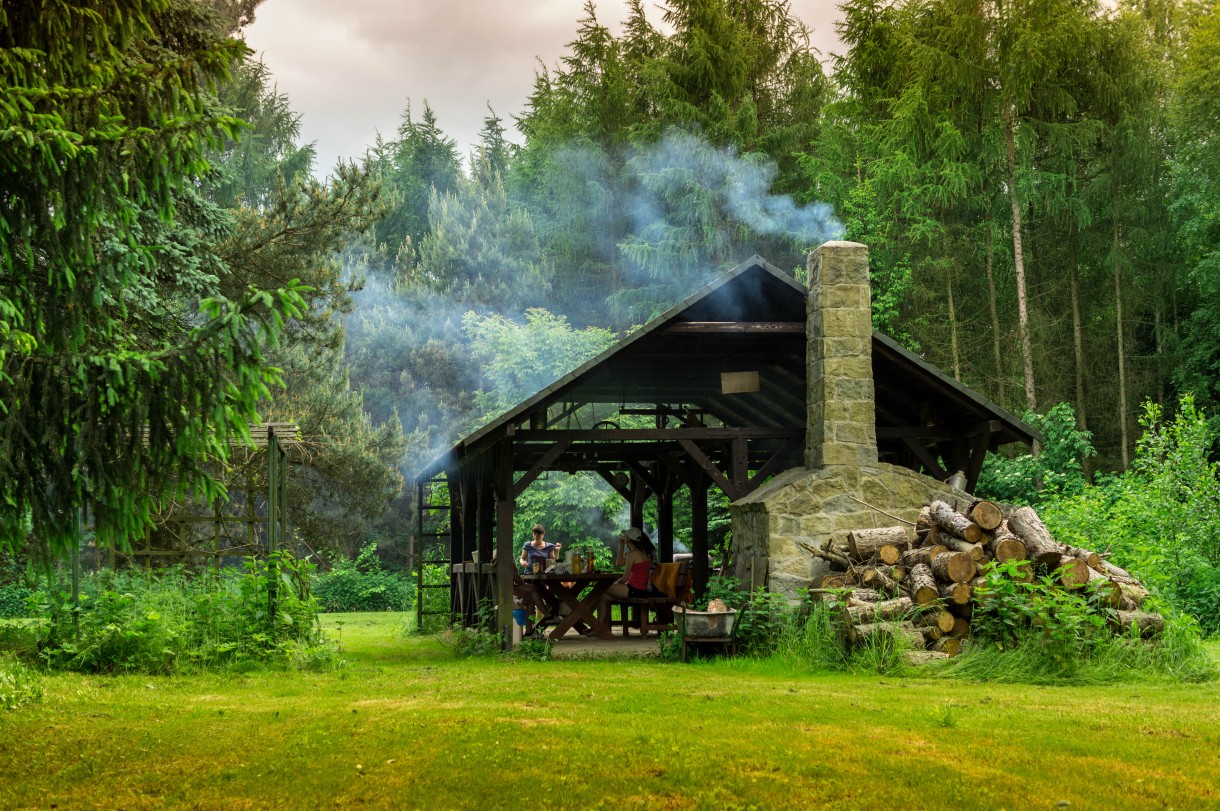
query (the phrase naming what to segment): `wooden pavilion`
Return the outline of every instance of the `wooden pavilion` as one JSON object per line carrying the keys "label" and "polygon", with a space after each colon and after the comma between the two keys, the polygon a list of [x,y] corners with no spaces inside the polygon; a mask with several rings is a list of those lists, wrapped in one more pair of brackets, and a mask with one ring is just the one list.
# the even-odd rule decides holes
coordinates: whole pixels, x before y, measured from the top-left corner
{"label": "wooden pavilion", "polygon": [[[708,576],[707,492],[717,486],[732,501],[747,496],[772,475],[803,464],[810,397],[807,388],[807,292],[797,280],[755,255],[604,352],[463,439],[416,477],[423,535],[427,510],[448,511],[449,564],[462,564],[478,552],[474,586],[460,583],[461,572],[452,575],[453,610],[460,614],[458,586],[480,590],[500,606],[499,625],[506,629],[510,620],[512,576],[516,558],[513,530],[516,499],[545,472],[591,471],[603,477],[630,504],[632,525],[640,526],[647,499],[656,499],[657,545],[661,560],[673,559],[673,497],[685,484],[691,494],[693,571],[697,590],[704,589]],[[871,364],[875,391],[876,442],[879,459],[943,480],[960,469],[972,489],[986,452],[1011,441],[1031,442],[1033,431],[1009,413],[882,334],[873,331]],[[582,408],[595,403],[647,422],[649,428],[623,427],[610,420],[581,426]],[[428,504],[428,486],[443,479],[448,482],[449,504]],[[487,565],[496,551],[497,565]]]}

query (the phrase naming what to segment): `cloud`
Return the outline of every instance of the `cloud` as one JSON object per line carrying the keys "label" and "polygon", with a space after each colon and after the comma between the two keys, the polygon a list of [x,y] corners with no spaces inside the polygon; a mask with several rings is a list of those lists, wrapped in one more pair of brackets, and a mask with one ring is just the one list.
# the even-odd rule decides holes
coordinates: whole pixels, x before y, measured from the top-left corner
{"label": "cloud", "polygon": [[[247,31],[247,42],[265,60],[279,87],[302,117],[302,139],[318,143],[318,173],[326,174],[338,159],[358,157],[371,145],[377,132],[392,134],[409,99],[417,110],[427,98],[445,132],[456,139],[464,155],[476,140],[489,103],[506,122],[523,110],[540,59],[548,66],[556,63],[576,36],[583,0],[358,0],[273,0],[260,7],[256,21]],[[814,44],[826,51],[834,46],[833,21],[840,17],[831,0],[794,0],[793,11],[815,29]],[[598,2],[598,20],[617,32],[627,10],[625,2]],[[651,2],[645,6],[653,22],[659,22],[659,13]]]}

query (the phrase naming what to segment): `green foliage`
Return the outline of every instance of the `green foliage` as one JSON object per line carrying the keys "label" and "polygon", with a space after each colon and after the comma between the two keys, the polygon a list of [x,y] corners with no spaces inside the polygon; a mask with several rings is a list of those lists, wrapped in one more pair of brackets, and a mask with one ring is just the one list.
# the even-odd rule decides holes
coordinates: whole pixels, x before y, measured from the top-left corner
{"label": "green foliage", "polygon": [[549,638],[542,638],[524,638],[512,648],[512,656],[520,659],[532,661],[547,661],[551,658],[553,643]]}
{"label": "green foliage", "polygon": [[38,674],[11,655],[0,654],[0,708],[7,710],[14,710],[25,704],[42,700],[42,687]]}
{"label": "green foliage", "polygon": [[337,661],[318,629],[316,604],[308,589],[313,566],[279,551],[269,561],[276,569],[277,607],[274,616],[269,615],[267,561],[248,559],[242,572],[192,573],[182,569],[153,572],[105,570],[83,579],[79,611],[66,591],[54,593],[43,607],[48,621],[39,628],[39,655],[49,668],[87,672],[173,673],[215,669],[246,670],[262,666],[303,666],[314,668]]}
{"label": "green foliage", "polygon": [[1218,435],[1188,395],[1181,400],[1172,419],[1166,420],[1159,406],[1147,403],[1140,424],[1145,428],[1129,473],[1100,479],[1098,485],[1042,502],[1038,510],[1056,539],[1075,545],[1110,548],[1112,561],[1136,574],[1151,591],[1178,611],[1193,615],[1209,635],[1220,631],[1220,471],[1211,456]]}
{"label": "green foliage", "polygon": [[24,617],[28,616],[30,600],[36,597],[36,592],[24,584],[18,583],[12,583],[0,586],[0,619]]}
{"label": "green foliage", "polygon": [[374,544],[365,545],[354,560],[342,557],[335,560],[330,570],[315,577],[311,591],[322,611],[330,612],[402,611],[414,608],[415,586],[413,579],[405,574],[386,571],[383,567]]}
{"label": "green foliage", "polygon": [[1078,429],[1073,407],[1067,403],[1059,403],[1043,416],[1028,411],[1022,418],[1042,435],[1041,447],[1038,454],[1020,454],[1010,458],[988,453],[975,491],[982,497],[1019,505],[1038,505],[1050,499],[1075,496],[1084,492],[1087,482],[1082,465],[1083,460],[1095,455],[1089,432]]}
{"label": "green foliage", "polygon": [[475,628],[455,627],[446,628],[437,638],[438,642],[455,658],[483,657],[497,655],[503,650],[504,640],[503,635],[487,630],[484,625]]}

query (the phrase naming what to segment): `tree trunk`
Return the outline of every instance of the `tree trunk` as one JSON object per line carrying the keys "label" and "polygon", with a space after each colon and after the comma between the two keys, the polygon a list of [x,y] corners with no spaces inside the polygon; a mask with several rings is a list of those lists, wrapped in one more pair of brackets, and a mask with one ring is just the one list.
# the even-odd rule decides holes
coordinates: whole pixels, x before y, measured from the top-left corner
{"label": "tree trunk", "polygon": [[930,565],[917,564],[910,569],[909,576],[909,584],[910,594],[916,605],[933,605],[940,599],[936,583]]}
{"label": "tree trunk", "polygon": [[1035,511],[1029,507],[1021,507],[1013,512],[1007,522],[1008,527],[1025,545],[1031,560],[1040,568],[1053,569],[1059,565],[1059,560],[1062,555],[1062,547],[1054,541],[1049,532]]}
{"label": "tree trunk", "polygon": [[850,550],[850,556],[853,561],[861,563],[870,561],[884,545],[891,545],[903,550],[909,547],[909,539],[906,528],[902,526],[893,526],[884,528],[855,530],[848,533],[847,537]]}
{"label": "tree trunk", "polygon": [[[1014,260],[1018,305],[1018,332],[1023,362],[1026,405],[1028,410],[1035,411],[1037,406],[1027,297],[1024,259],[1022,243],[1022,223],[1021,206],[1016,184],[1015,127],[1015,111],[1009,101],[1005,98],[1004,109],[1005,139],[1007,157],[1008,185],[1012,214],[1012,228],[1014,248]],[[1036,442],[1033,448],[1034,455],[1038,453],[1039,448]]]}
{"label": "tree trunk", "polygon": [[968,554],[956,552],[946,552],[934,558],[931,567],[933,573],[940,582],[968,583],[975,576],[976,568],[975,562]]}
{"label": "tree trunk", "polygon": [[943,530],[957,537],[973,544],[978,543],[986,539],[986,533],[978,525],[959,513],[947,503],[937,500],[930,505],[930,515],[934,522]]}
{"label": "tree trunk", "polygon": [[[1083,343],[1083,327],[1080,313],[1078,269],[1076,246],[1076,233],[1074,225],[1071,232],[1070,254],[1070,284],[1074,339],[1076,406],[1076,426],[1079,431],[1088,431],[1086,412]],[[1081,462],[1086,476],[1089,476],[1089,457],[1082,457]]]}
{"label": "tree trunk", "polygon": [[992,327],[993,346],[995,369],[998,391],[997,401],[1001,406],[1005,406],[1005,375],[1002,361],[1001,342],[1001,330],[998,316],[997,299],[993,268],[994,253],[993,246],[993,230],[990,221],[987,227],[986,252],[986,259],[985,264],[988,287],[990,312]]}
{"label": "tree trunk", "polygon": [[1121,244],[1119,222],[1117,214],[1117,192],[1116,181],[1112,172],[1111,188],[1113,212],[1112,217],[1112,250],[1116,314],[1116,338],[1117,342],[1119,421],[1120,426],[1122,467],[1125,471],[1129,466],[1129,434],[1127,422],[1127,401],[1123,310],[1121,265],[1119,256]]}

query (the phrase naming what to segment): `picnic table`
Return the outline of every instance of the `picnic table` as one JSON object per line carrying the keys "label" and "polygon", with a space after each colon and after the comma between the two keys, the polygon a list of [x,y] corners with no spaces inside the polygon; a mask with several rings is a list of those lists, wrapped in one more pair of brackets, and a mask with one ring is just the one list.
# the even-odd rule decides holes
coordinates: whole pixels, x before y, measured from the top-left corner
{"label": "picnic table", "polygon": [[595,615],[594,611],[602,597],[621,575],[609,572],[594,572],[575,574],[521,574],[522,582],[534,584],[542,593],[543,598],[552,597],[570,609],[570,613],[559,622],[547,635],[552,639],[559,639],[578,622],[584,620],[596,635],[606,640],[612,638],[611,628]]}

